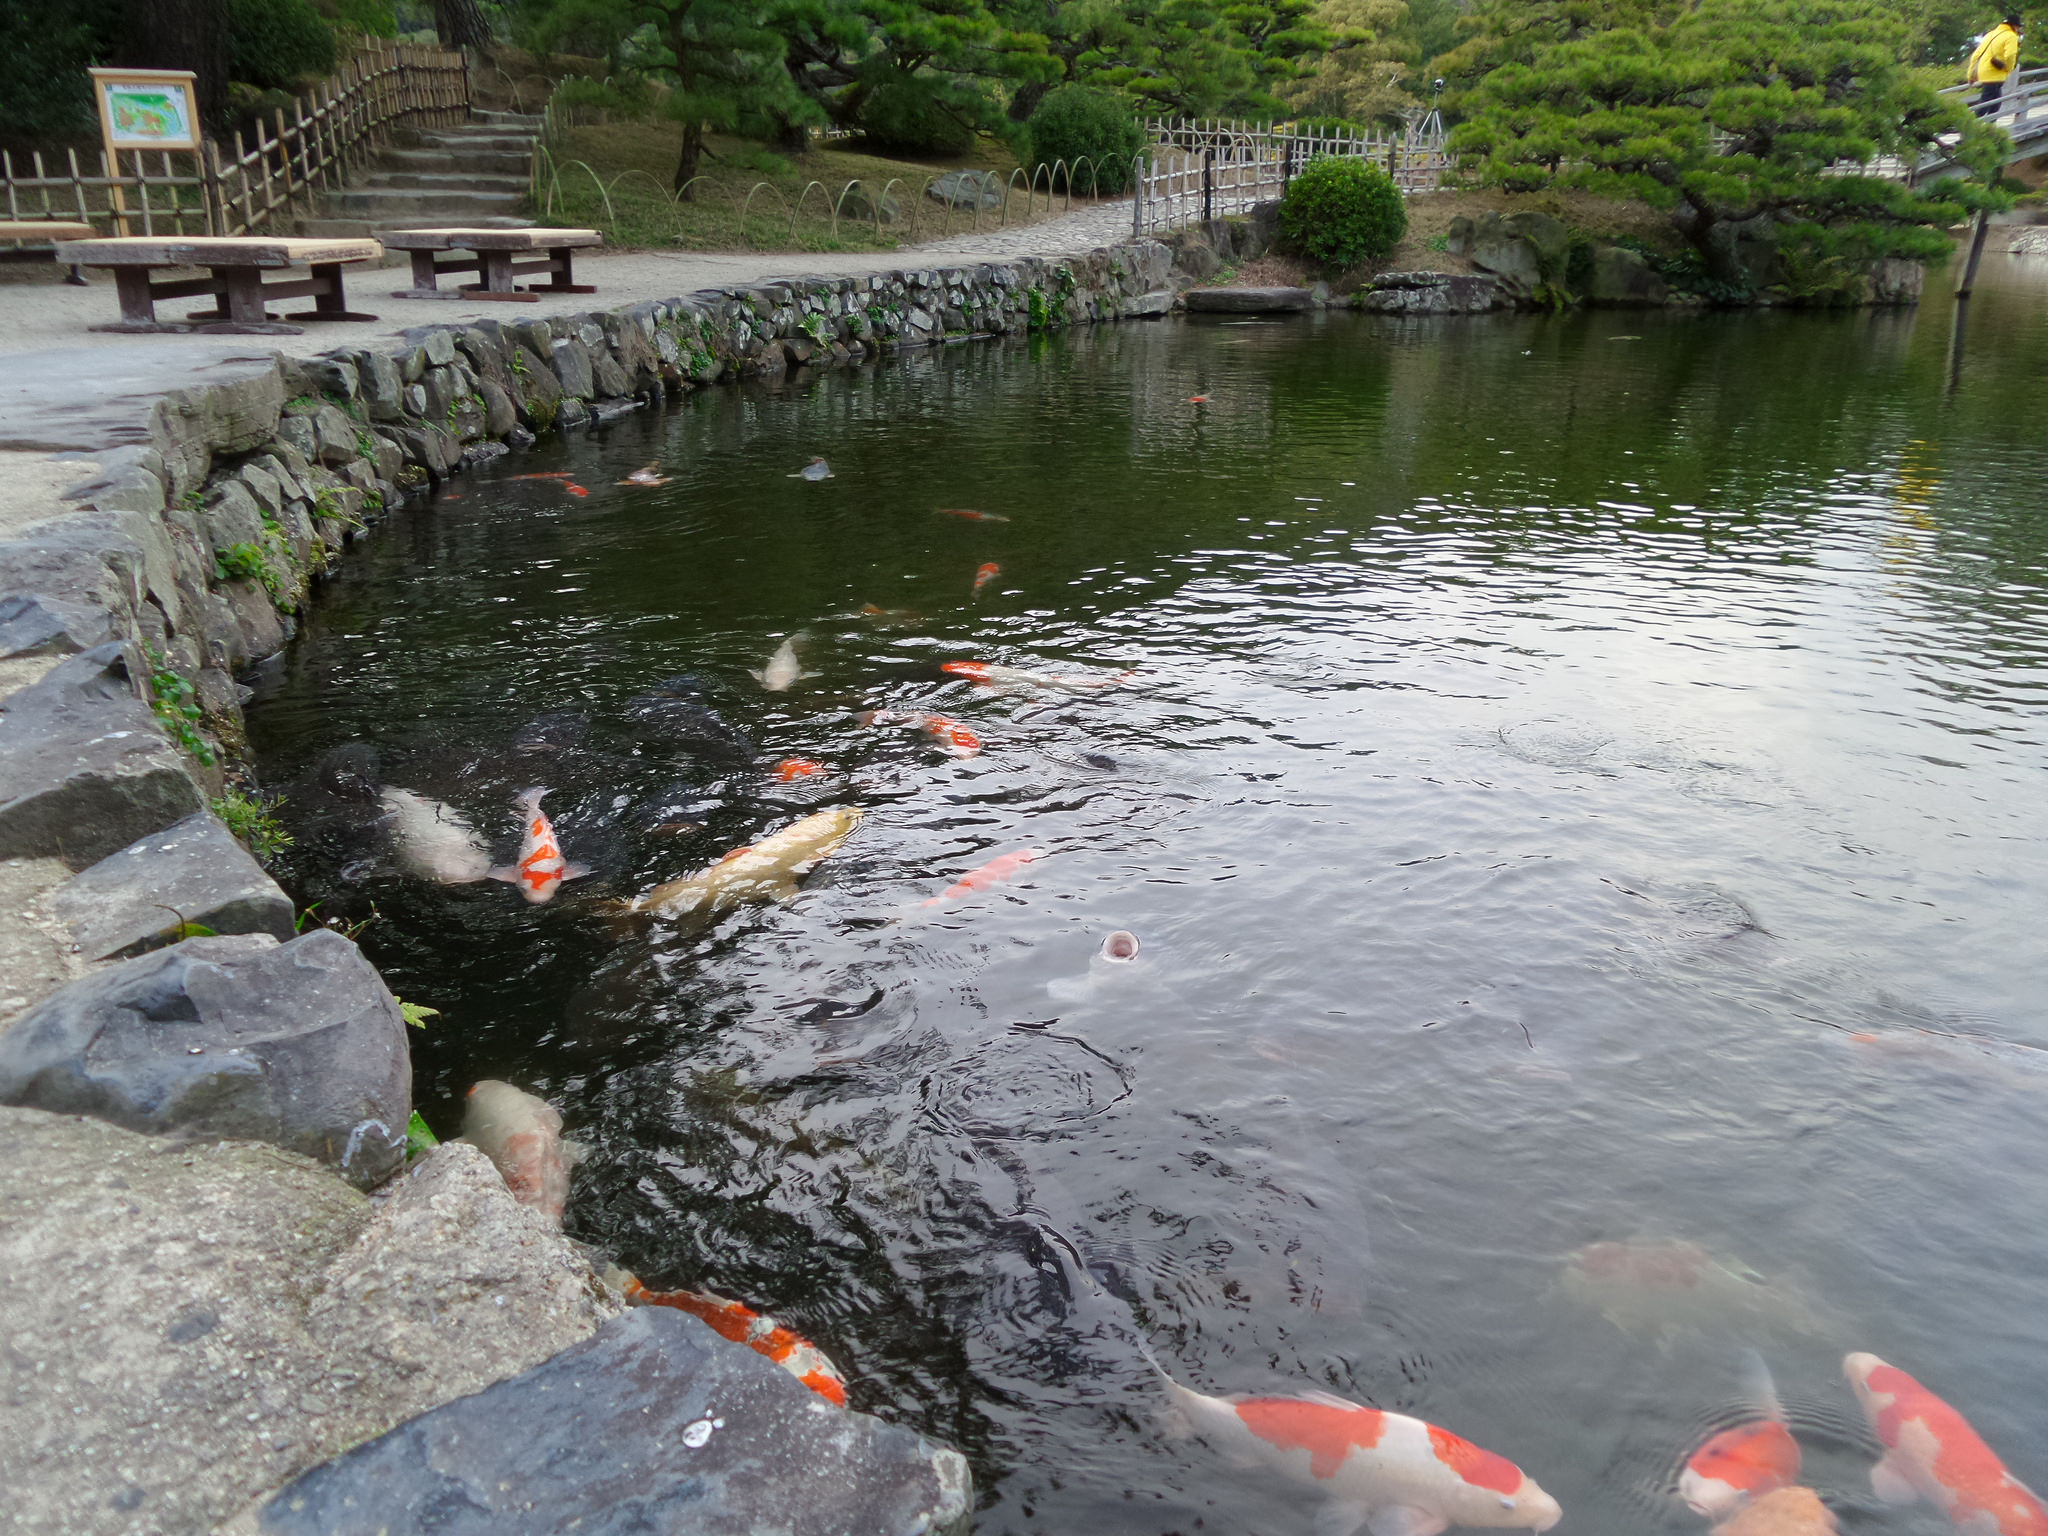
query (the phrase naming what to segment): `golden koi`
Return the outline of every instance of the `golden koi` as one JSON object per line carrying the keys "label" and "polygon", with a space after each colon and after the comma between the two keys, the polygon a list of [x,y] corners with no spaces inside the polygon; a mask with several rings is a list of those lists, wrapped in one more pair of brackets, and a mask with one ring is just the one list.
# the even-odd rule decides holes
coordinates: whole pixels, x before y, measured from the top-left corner
{"label": "golden koi", "polygon": [[660,919],[713,915],[745,902],[788,901],[797,894],[797,878],[839,848],[859,825],[863,813],[854,807],[839,807],[813,813],[752,845],[733,850],[697,873],[663,884],[616,907],[620,915],[642,915]]}
{"label": "golden koi", "polygon": [[554,1224],[560,1223],[568,1192],[571,1168],[582,1156],[582,1148],[563,1140],[561,1115],[552,1106],[508,1083],[482,1079],[468,1091],[464,1114],[462,1138],[479,1148],[495,1166],[517,1202],[536,1210]]}
{"label": "golden koi", "polygon": [[526,822],[518,860],[511,866],[493,866],[486,877],[517,885],[528,903],[539,904],[549,901],[563,882],[589,875],[589,867],[563,859],[550,819],[539,808],[546,789],[537,787],[524,792],[516,802],[524,814]]}

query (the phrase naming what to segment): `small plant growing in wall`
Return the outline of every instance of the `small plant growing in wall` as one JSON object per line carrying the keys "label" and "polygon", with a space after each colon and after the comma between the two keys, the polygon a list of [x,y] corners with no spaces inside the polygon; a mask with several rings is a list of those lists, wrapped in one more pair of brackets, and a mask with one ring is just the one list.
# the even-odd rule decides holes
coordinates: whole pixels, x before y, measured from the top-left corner
{"label": "small plant growing in wall", "polygon": [[204,713],[197,703],[195,686],[173,667],[159,648],[149,644],[146,648],[151,664],[151,701],[153,710],[170,735],[203,766],[211,766],[215,761],[214,751],[197,726]]}
{"label": "small plant growing in wall", "polygon": [[213,811],[235,836],[244,842],[259,861],[266,864],[293,844],[294,839],[276,818],[275,810],[282,802],[281,797],[266,800],[231,788],[226,794],[212,802]]}
{"label": "small plant growing in wall", "polygon": [[269,566],[262,548],[254,543],[240,542],[216,551],[215,578],[222,582],[246,579],[260,581],[275,601],[279,594],[279,580]]}
{"label": "small plant growing in wall", "polygon": [[1027,327],[1034,332],[1049,329],[1051,322],[1051,305],[1043,288],[1034,284],[1027,292]]}
{"label": "small plant growing in wall", "polygon": [[315,518],[337,522],[347,529],[360,530],[365,526],[363,520],[348,510],[338,489],[329,487],[319,491],[315,496]]}

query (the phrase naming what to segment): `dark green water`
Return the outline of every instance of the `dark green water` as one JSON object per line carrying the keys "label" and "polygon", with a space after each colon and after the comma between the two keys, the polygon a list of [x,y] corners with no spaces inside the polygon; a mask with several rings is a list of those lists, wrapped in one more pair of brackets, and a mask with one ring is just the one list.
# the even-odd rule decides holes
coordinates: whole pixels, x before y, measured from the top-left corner
{"label": "dark green water", "polygon": [[[294,795],[293,893],[370,923],[360,939],[402,996],[443,1010],[415,1047],[418,1100],[444,1133],[477,1077],[505,1076],[555,1101],[596,1155],[577,1176],[568,1224],[655,1283],[704,1284],[782,1314],[848,1369],[856,1404],[964,1447],[975,1461],[986,1532],[1309,1532],[1313,1502],[1248,1484],[1195,1443],[1167,1439],[1127,1317],[1183,1380],[1212,1392],[1320,1387],[1435,1421],[1517,1461],[1564,1503],[1567,1532],[1703,1531],[1665,1490],[1680,1458],[1735,1407],[1743,1345],[1769,1359],[1820,1487],[1855,1532],[1944,1531],[1939,1514],[1877,1507],[1839,1359],[1877,1351],[1955,1402],[2023,1479],[2048,1487],[2048,1176],[2048,493],[2048,267],[1993,257],[1955,378],[1945,299],[1914,313],[1139,324],[729,391],[499,465],[372,534],[322,595],[248,716],[266,780]],[[566,851],[599,873],[538,908],[500,884],[438,889],[405,878],[291,785],[323,750],[374,743],[385,781],[456,804],[510,854],[515,791],[543,781]],[[594,904],[683,873],[819,804],[860,804],[867,822],[790,907],[748,909],[705,931],[614,935]],[[981,695],[937,671],[945,659],[1138,670],[1138,686],[1084,698]],[[663,732],[632,699],[684,672],[754,750],[720,755]],[[1678,1269],[1717,1261],[1697,1286],[1588,1282],[1567,1257],[1597,1242],[1677,1245]],[[972,762],[854,719],[872,707],[941,708],[986,738]],[[1017,881],[962,902],[920,906],[963,871],[1024,845],[1047,850]],[[792,631],[814,676],[772,695],[747,676]],[[1088,988],[1089,956],[1112,928],[1141,936],[1139,965]],[[1116,1302],[1079,1293],[1048,1230],[1076,1243]],[[830,778],[781,786],[765,770],[788,755],[829,764]],[[657,491],[611,485],[652,459],[676,479]],[[553,750],[515,750],[517,732],[555,714]],[[893,627],[854,616],[865,602],[913,614]],[[591,493],[511,476],[562,469]],[[814,453],[836,478],[789,478]]]}

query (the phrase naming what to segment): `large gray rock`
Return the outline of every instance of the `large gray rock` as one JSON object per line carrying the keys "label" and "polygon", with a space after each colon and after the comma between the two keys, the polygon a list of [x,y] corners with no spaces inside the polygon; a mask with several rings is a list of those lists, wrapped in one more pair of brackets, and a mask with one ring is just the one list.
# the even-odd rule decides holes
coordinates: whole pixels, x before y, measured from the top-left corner
{"label": "large gray rock", "polygon": [[29,655],[74,654],[104,643],[111,637],[107,613],[100,608],[38,594],[0,597],[0,658]]}
{"label": "large gray rock", "polygon": [[972,1487],[964,1459],[905,1430],[832,1406],[752,1350],[719,1337],[700,1321],[665,1308],[641,1308],[607,1324],[595,1336],[515,1378],[434,1411],[296,1480],[263,1508],[259,1528],[269,1536],[333,1536],[337,1532],[434,1533],[447,1536],[575,1531],[593,1536],[750,1536],[771,1532],[778,1536],[932,1536],[966,1530]]}
{"label": "large gray rock", "polygon": [[0,1033],[0,1103],[87,1114],[139,1131],[267,1141],[325,1162],[367,1188],[400,1166],[410,1110],[410,1066],[403,1019],[379,975],[351,942],[330,930],[317,929],[284,945],[265,934],[194,939],[117,964],[57,991]]}
{"label": "large gray rock", "polygon": [[55,856],[78,870],[203,808],[202,793],[183,756],[163,733],[151,708],[137,696],[149,672],[133,647],[110,642],[58,664],[38,682],[0,701],[0,856]]}
{"label": "large gray rock", "polygon": [[294,908],[285,894],[218,818],[205,811],[143,838],[82,871],[51,896],[51,912],[71,929],[79,954],[92,961],[137,953],[177,939],[180,923],[203,925],[220,934],[266,933],[283,942],[294,937]]}
{"label": "large gray rock", "polygon": [[174,1144],[87,1119],[0,1108],[0,1478],[10,1530],[44,1536],[121,1532],[207,1533],[302,1472],[436,1404],[470,1393],[580,1341],[615,1311],[573,1245],[513,1199],[480,1151],[455,1144],[434,1150],[374,1204],[307,1159],[252,1142]]}
{"label": "large gray rock", "polygon": [[153,597],[174,624],[180,619],[181,601],[177,587],[175,555],[166,526],[159,518],[145,513],[93,510],[75,512],[18,529],[15,537],[0,545],[0,591],[42,593],[132,618],[145,597]]}
{"label": "large gray rock", "polygon": [[1370,312],[1406,315],[1440,315],[1481,313],[1512,304],[1495,279],[1482,275],[1461,275],[1432,272],[1383,273],[1368,287],[1355,295],[1352,302],[1357,308]]}
{"label": "large gray rock", "polygon": [[1191,312],[1240,313],[1304,313],[1312,307],[1312,293],[1307,287],[1223,287],[1190,289],[1184,296],[1185,307]]}
{"label": "large gray rock", "polygon": [[1527,210],[1503,216],[1499,223],[1508,233],[1527,239],[1536,252],[1540,268],[1546,277],[1554,278],[1562,275],[1569,251],[1571,232],[1565,223],[1551,214],[1534,210]]}
{"label": "large gray rock", "polygon": [[1670,299],[1668,285],[1640,253],[1620,246],[1603,246],[1594,252],[1592,273],[1586,298],[1589,303],[1603,307],[1641,307],[1662,305]]}
{"label": "large gray rock", "polygon": [[955,170],[934,178],[926,188],[926,195],[951,207],[961,209],[981,208],[986,209],[1000,208],[1004,201],[1003,183],[991,171]]}
{"label": "large gray rock", "polygon": [[594,398],[596,392],[590,350],[578,339],[572,337],[554,341],[552,345],[553,366],[565,396],[587,401]]}

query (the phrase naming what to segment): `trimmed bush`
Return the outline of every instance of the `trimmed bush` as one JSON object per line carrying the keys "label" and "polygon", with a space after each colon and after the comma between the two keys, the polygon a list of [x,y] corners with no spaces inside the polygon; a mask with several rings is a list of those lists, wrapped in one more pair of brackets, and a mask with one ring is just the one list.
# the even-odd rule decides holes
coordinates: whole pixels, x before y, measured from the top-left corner
{"label": "trimmed bush", "polygon": [[884,82],[869,95],[861,107],[860,122],[867,137],[879,148],[914,154],[955,156],[967,153],[975,145],[975,130],[945,104],[936,83],[908,74]]}
{"label": "trimmed bush", "polygon": [[230,38],[230,78],[261,88],[287,88],[307,78],[325,75],[335,64],[336,49],[333,31],[306,0],[229,0],[227,19]]}
{"label": "trimmed bush", "polygon": [[[1085,157],[1095,168],[1095,185],[1105,193],[1120,193],[1129,187],[1132,161],[1143,147],[1144,135],[1133,109],[1114,93],[1085,86],[1065,85],[1045,95],[1028,121],[1029,163],[1034,166],[1064,160],[1070,167]],[[1080,171],[1077,186],[1084,191],[1091,185],[1087,170]]]}
{"label": "trimmed bush", "polygon": [[1384,171],[1358,159],[1317,156],[1290,182],[1280,204],[1281,236],[1291,249],[1329,268],[1341,268],[1386,255],[1406,231],[1406,209],[1401,193]]}

